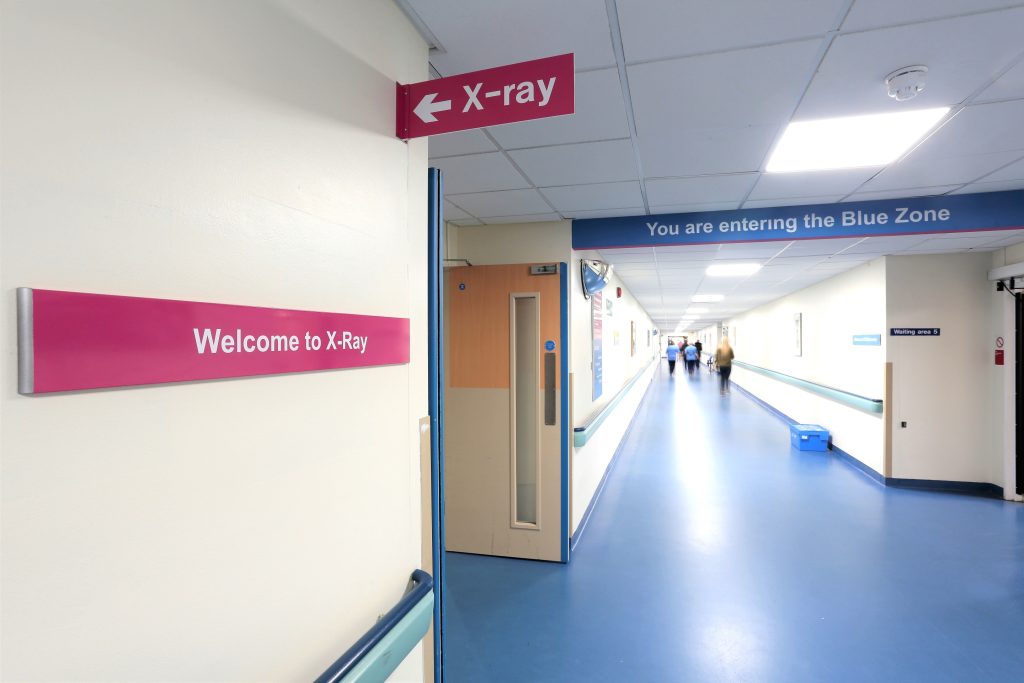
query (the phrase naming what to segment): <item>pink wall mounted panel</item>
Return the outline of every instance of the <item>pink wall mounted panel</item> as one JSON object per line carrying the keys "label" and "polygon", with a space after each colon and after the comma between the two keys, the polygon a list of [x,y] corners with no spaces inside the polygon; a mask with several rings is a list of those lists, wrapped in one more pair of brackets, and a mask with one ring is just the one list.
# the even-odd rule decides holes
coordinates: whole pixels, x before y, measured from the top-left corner
{"label": "pink wall mounted panel", "polygon": [[19,288],[19,393],[41,393],[399,364],[409,362],[409,319],[294,310]]}

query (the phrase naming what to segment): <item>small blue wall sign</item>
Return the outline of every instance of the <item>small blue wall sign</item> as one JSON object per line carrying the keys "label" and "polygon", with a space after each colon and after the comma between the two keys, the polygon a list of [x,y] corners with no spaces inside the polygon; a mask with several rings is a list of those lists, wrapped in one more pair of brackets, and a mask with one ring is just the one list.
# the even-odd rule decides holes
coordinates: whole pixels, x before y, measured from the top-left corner
{"label": "small blue wall sign", "polygon": [[544,345],[545,350],[549,352],[554,350],[555,348],[555,342],[552,340],[547,340]]}
{"label": "small blue wall sign", "polygon": [[940,336],[940,328],[890,328],[890,336]]}
{"label": "small blue wall sign", "polygon": [[874,335],[853,335],[853,345],[868,346],[881,346],[881,334],[876,334]]}

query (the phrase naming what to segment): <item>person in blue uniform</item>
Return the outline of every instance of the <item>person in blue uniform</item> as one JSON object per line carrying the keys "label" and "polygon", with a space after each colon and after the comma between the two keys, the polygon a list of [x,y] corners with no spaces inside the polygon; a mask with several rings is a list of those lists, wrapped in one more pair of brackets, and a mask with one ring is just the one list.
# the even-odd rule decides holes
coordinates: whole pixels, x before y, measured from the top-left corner
{"label": "person in blue uniform", "polygon": [[692,377],[696,372],[698,360],[698,353],[695,345],[690,344],[685,347],[684,352],[687,374]]}
{"label": "person in blue uniform", "polygon": [[666,355],[668,362],[670,376],[673,375],[679,351],[678,347],[670,341],[668,344],[666,351]]}

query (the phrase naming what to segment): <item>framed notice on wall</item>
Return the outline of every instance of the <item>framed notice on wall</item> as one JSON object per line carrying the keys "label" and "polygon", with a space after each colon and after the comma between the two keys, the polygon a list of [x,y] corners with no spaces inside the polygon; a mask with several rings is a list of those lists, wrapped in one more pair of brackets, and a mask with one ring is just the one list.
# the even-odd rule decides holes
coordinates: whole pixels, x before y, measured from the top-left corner
{"label": "framed notice on wall", "polygon": [[596,292],[591,296],[592,312],[592,368],[593,384],[592,399],[595,400],[602,395],[603,387],[603,318],[604,308],[602,292]]}
{"label": "framed notice on wall", "polygon": [[636,325],[635,321],[631,321],[631,356],[636,356]]}
{"label": "framed notice on wall", "polygon": [[802,356],[802,313],[796,313],[794,316],[794,329],[795,337],[794,356]]}

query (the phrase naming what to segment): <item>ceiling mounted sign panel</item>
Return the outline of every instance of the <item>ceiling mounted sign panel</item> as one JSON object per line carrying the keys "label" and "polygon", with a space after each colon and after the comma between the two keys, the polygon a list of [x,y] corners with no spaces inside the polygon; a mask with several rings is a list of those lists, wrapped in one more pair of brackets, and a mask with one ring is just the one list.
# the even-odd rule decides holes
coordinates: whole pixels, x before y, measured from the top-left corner
{"label": "ceiling mounted sign panel", "polygon": [[572,246],[576,250],[680,245],[716,244],[735,242],[784,241],[830,238],[850,238],[1019,229],[1024,228],[1024,189],[1001,192],[825,204],[611,218],[579,219],[572,223]]}

